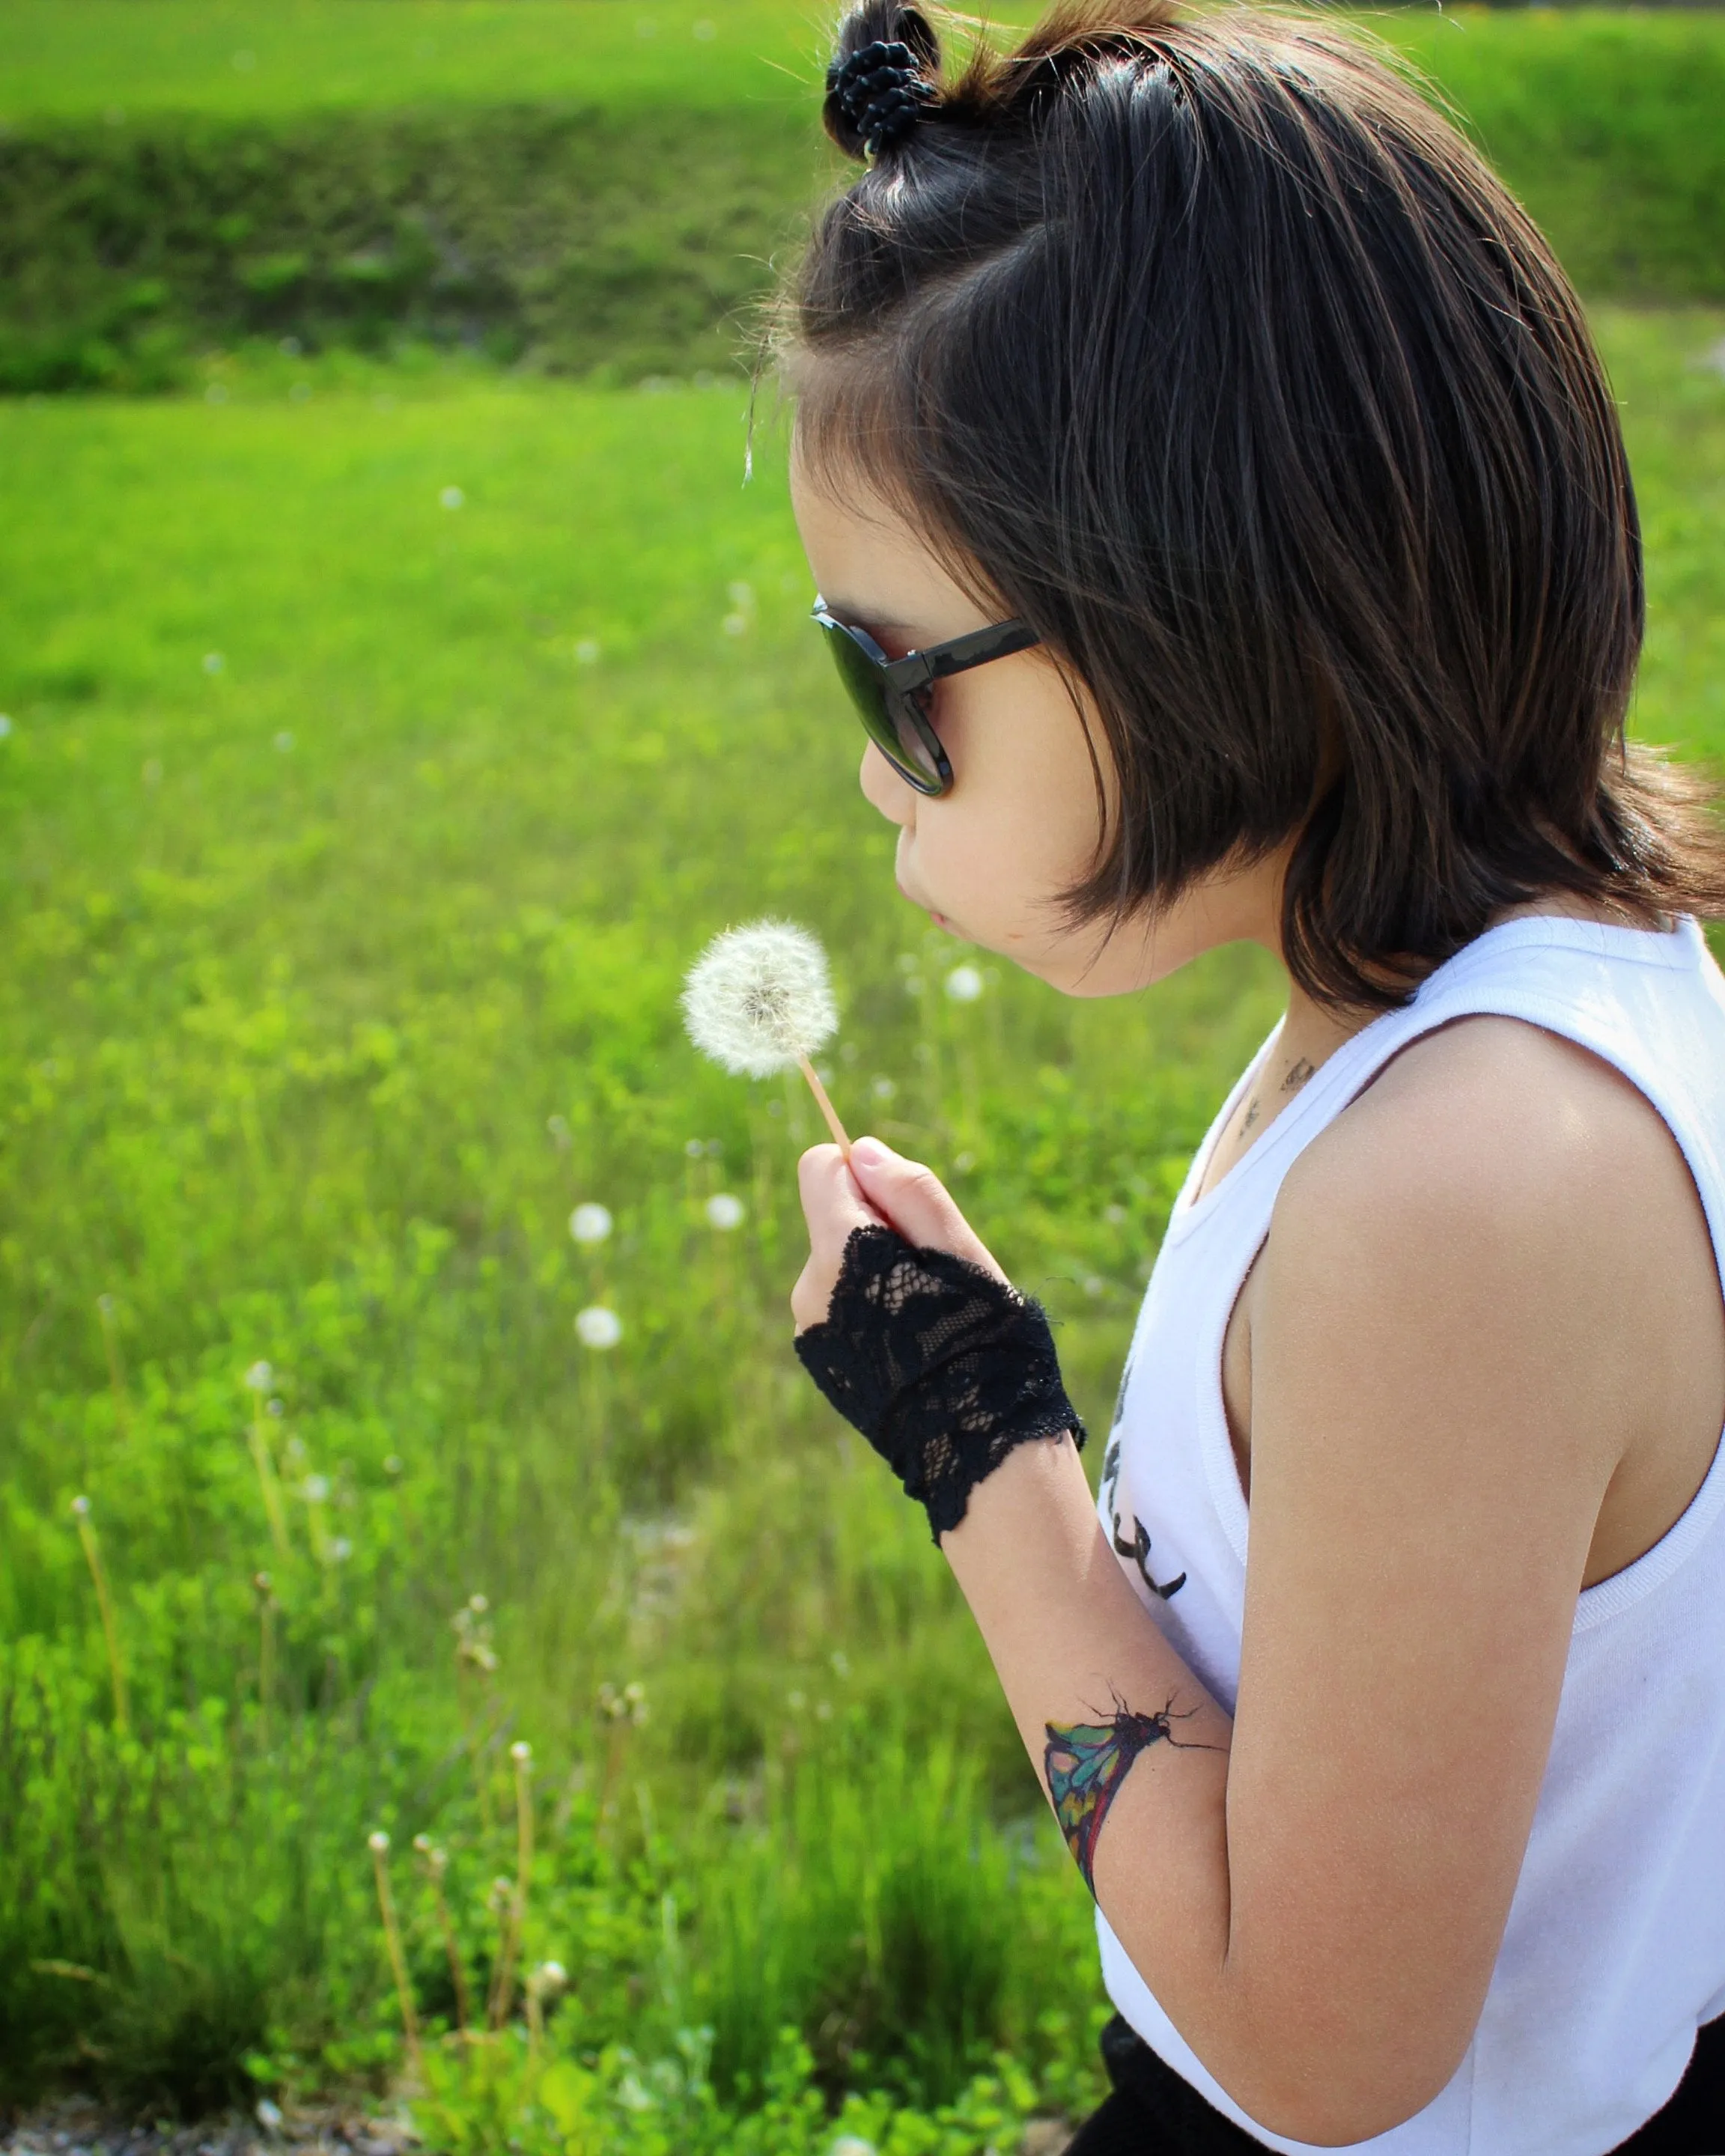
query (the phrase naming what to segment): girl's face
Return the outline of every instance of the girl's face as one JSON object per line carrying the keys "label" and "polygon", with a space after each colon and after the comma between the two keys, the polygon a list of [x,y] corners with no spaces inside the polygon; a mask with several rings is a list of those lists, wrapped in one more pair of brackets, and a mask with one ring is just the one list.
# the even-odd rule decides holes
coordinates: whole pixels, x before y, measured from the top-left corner
{"label": "girl's face", "polygon": [[[902,780],[871,742],[865,747],[860,777],[865,797],[899,829],[895,875],[903,895],[957,937],[999,953],[1065,993],[1092,998],[1127,992],[1164,976],[1203,950],[1245,937],[1274,943],[1276,863],[1209,879],[1171,904],[1111,930],[1106,921],[1075,929],[1065,923],[1056,899],[1092,867],[1102,829],[1087,732],[1112,810],[1115,774],[1103,730],[1088,710],[1081,711],[1048,654],[1037,647],[936,683],[929,715],[952,768],[953,783],[942,797],[925,797]],[[1006,610],[985,611],[951,578],[920,533],[870,489],[817,484],[793,455],[791,490],[802,539],[819,591],[838,619],[866,630],[891,658],[985,627]]]}

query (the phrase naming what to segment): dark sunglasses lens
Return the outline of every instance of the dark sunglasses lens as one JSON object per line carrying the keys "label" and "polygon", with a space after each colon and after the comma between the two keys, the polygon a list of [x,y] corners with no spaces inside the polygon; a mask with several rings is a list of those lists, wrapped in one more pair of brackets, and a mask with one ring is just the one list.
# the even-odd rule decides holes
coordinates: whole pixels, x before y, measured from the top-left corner
{"label": "dark sunglasses lens", "polygon": [[911,783],[923,790],[939,792],[947,782],[927,742],[923,739],[904,700],[894,694],[875,661],[840,625],[823,624],[838,670],[870,738]]}

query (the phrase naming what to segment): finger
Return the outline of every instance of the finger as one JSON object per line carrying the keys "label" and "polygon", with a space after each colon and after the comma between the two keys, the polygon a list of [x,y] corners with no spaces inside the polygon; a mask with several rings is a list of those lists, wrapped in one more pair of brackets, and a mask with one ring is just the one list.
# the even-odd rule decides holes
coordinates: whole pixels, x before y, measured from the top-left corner
{"label": "finger", "polygon": [[867,1224],[885,1224],[885,1216],[870,1203],[835,1144],[822,1144],[807,1150],[798,1161],[799,1197],[816,1251],[840,1246],[855,1228]]}
{"label": "finger", "polygon": [[851,1173],[862,1197],[912,1245],[947,1250],[1004,1277],[1002,1270],[970,1226],[948,1192],[928,1168],[898,1155],[877,1137],[859,1138],[851,1148]]}

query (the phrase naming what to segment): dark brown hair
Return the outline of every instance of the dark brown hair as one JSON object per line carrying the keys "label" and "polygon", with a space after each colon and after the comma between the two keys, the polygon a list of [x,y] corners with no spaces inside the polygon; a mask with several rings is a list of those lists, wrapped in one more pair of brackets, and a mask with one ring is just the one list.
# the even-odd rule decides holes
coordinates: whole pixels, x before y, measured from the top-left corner
{"label": "dark brown hair", "polygon": [[[1703,779],[1622,735],[1645,619],[1638,525],[1616,412],[1577,300],[1532,223],[1453,126],[1359,38],[1311,21],[1231,11],[1185,19],[1162,0],[1060,6],[1011,51],[983,45],[944,83],[935,30],[921,11],[868,0],[841,27],[838,61],[878,38],[905,44],[927,101],[822,217],[780,316],[803,460],[831,484],[858,474],[911,513],[978,590],[1030,622],[1095,702],[1120,783],[1091,874],[1065,897],[1075,921],[1168,900],[1204,871],[1293,844],[1282,921],[1286,961],[1309,992],[1343,1004],[1389,1005],[1507,907],[1553,890],[1604,901],[1641,921],[1668,910],[1725,914],[1725,849]],[[828,95],[827,129],[850,155],[865,154],[842,94]]]}

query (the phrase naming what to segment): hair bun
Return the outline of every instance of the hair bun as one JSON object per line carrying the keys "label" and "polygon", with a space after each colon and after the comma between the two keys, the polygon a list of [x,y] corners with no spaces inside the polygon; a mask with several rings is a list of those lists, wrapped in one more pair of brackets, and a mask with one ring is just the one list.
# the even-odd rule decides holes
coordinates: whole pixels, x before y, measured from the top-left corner
{"label": "hair bun", "polygon": [[827,78],[823,117],[828,134],[849,156],[870,158],[904,140],[939,94],[931,75],[938,64],[938,44],[927,20],[915,8],[866,0],[845,19]]}

